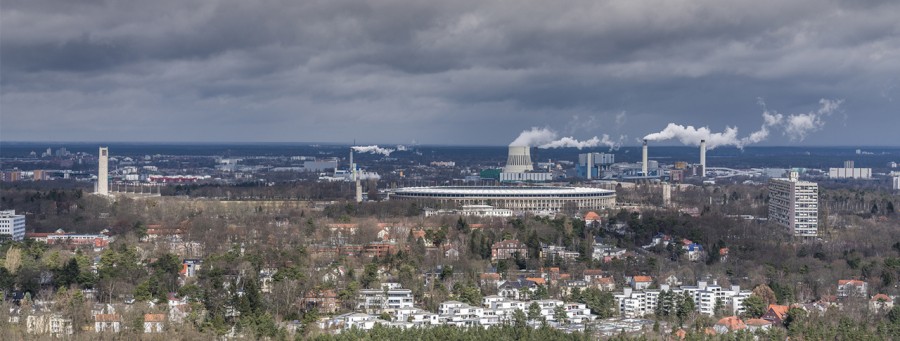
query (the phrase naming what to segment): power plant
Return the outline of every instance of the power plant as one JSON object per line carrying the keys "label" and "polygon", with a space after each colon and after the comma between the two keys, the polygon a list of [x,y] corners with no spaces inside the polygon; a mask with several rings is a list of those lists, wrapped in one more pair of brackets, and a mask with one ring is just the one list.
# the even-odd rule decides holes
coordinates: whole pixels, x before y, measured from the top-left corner
{"label": "power plant", "polygon": [[510,146],[509,148],[508,159],[506,165],[503,170],[504,173],[522,173],[534,170],[530,152],[530,147],[526,146]]}

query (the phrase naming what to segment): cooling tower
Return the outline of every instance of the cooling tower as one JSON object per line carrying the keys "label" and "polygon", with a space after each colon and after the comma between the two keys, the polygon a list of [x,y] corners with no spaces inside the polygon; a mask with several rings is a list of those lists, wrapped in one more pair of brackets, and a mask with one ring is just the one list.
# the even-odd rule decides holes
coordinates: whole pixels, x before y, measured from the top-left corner
{"label": "cooling tower", "polygon": [[642,175],[644,176],[648,176],[648,152],[647,139],[643,140],[642,159]]}
{"label": "cooling tower", "polygon": [[98,157],[98,176],[97,189],[96,193],[104,195],[108,195],[108,147],[100,147]]}
{"label": "cooling tower", "polygon": [[502,171],[506,173],[521,173],[534,170],[530,154],[530,147],[524,146],[510,146],[509,149],[508,159],[506,165]]}
{"label": "cooling tower", "polygon": [[706,142],[705,140],[701,140],[700,145],[700,153],[701,177],[705,177],[706,169]]}

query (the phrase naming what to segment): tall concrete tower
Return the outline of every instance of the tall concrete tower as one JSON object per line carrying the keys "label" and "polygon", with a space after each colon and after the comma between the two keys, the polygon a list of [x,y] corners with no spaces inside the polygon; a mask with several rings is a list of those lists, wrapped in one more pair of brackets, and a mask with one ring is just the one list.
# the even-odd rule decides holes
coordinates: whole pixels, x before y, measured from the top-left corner
{"label": "tall concrete tower", "polygon": [[662,185],[662,192],[663,206],[668,208],[671,204],[671,187],[669,183],[665,181]]}
{"label": "tall concrete tower", "polygon": [[701,140],[700,145],[700,157],[701,171],[700,175],[701,177],[705,177],[706,169],[706,142],[705,140]]}
{"label": "tall concrete tower", "polygon": [[643,176],[648,176],[648,150],[647,139],[643,140],[642,157],[642,170]]}
{"label": "tall concrete tower", "polygon": [[357,171],[357,167],[355,163],[353,163],[353,150],[351,147],[350,156],[350,163],[352,180],[354,181],[355,185],[355,200],[357,203],[362,202],[362,189],[358,172]]}
{"label": "tall concrete tower", "polygon": [[530,155],[530,147],[526,146],[510,146],[509,149],[508,159],[506,165],[502,171],[506,173],[523,173],[527,171],[532,171],[534,170],[532,161]]}
{"label": "tall concrete tower", "polygon": [[97,187],[96,194],[108,195],[108,147],[100,147],[98,157],[98,174]]}
{"label": "tall concrete tower", "polygon": [[589,180],[592,178],[592,173],[593,159],[592,157],[593,153],[587,153],[586,172],[586,179]]}

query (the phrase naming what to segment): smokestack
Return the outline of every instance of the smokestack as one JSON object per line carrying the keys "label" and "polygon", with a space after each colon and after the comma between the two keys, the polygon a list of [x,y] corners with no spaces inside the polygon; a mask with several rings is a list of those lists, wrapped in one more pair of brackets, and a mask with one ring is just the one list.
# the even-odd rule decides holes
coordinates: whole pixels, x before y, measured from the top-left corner
{"label": "smokestack", "polygon": [[700,155],[701,173],[701,177],[705,177],[706,167],[706,142],[705,140],[701,140],[700,145]]}
{"label": "smokestack", "polygon": [[530,154],[530,147],[526,146],[510,146],[507,163],[503,170],[506,173],[523,173],[527,171],[532,171],[534,170]]}
{"label": "smokestack", "polygon": [[648,150],[647,139],[643,140],[642,161],[642,168],[643,176],[648,176]]}

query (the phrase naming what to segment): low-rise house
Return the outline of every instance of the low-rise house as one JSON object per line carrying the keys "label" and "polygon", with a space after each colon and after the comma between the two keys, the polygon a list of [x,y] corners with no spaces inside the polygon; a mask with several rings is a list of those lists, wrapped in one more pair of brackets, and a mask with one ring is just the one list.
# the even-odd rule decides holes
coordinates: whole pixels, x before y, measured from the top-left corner
{"label": "low-rise house", "polygon": [[630,282],[631,287],[635,290],[643,290],[649,288],[653,281],[652,276],[632,276]]}
{"label": "low-rise house", "polygon": [[121,328],[121,323],[122,319],[119,314],[98,314],[94,316],[94,322],[95,320],[94,329],[97,332],[112,332],[116,333],[120,332]]}
{"label": "low-rise house", "polygon": [[672,240],[671,236],[659,232],[652,238],[650,243],[641,247],[647,249],[660,245],[664,247],[668,245]]}
{"label": "low-rise house", "polygon": [[682,239],[682,248],[685,252],[685,255],[689,261],[698,261],[703,258],[705,254],[702,245],[693,242],[687,239]]}
{"label": "low-rise house", "polygon": [[309,310],[314,309],[321,313],[328,314],[332,314],[338,311],[340,304],[337,295],[334,290],[327,290],[309,291],[301,301],[303,308]]}
{"label": "low-rise house", "polygon": [[731,316],[720,319],[713,328],[717,334],[725,334],[729,332],[732,332],[746,329],[747,327],[745,323],[741,319],[736,316]]}
{"label": "low-rise house", "polygon": [[71,318],[66,318],[59,314],[41,314],[39,315],[28,315],[26,318],[26,333],[34,335],[47,335],[60,338],[70,335],[73,335],[73,327]]}
{"label": "low-rise house", "polygon": [[164,330],[164,326],[166,318],[166,314],[160,314],[145,314],[143,320],[143,327],[144,333],[162,333]]}
{"label": "low-rise house", "polygon": [[789,307],[784,305],[778,305],[770,304],[768,307],[766,313],[760,318],[769,321],[777,325],[783,325],[788,313]]}
{"label": "low-rise house", "polygon": [[377,316],[363,313],[349,313],[336,316],[332,318],[323,318],[319,323],[320,329],[328,332],[337,333],[354,328],[365,330],[371,330],[376,324],[385,323],[388,321],[380,320]]}
{"label": "low-rise house", "polygon": [[480,276],[480,285],[487,287],[497,287],[501,278],[499,273],[482,273]]}
{"label": "low-rise house", "polygon": [[672,287],[678,286],[682,285],[682,283],[678,278],[678,277],[673,274],[672,274],[664,278],[661,282]]}
{"label": "low-rise house", "polygon": [[175,323],[179,323],[183,322],[190,312],[191,308],[188,302],[188,298],[186,297],[179,298],[175,293],[169,293],[167,296],[168,317],[168,321]]}
{"label": "low-rise house", "polygon": [[608,258],[620,258],[625,255],[627,250],[610,245],[601,243],[595,241],[593,245],[592,258],[594,260],[604,260]]}
{"label": "low-rise house", "polygon": [[258,278],[260,285],[260,292],[265,293],[271,293],[275,275],[278,271],[278,269],[269,267],[270,268],[264,268],[260,269]]}
{"label": "low-rise house", "polygon": [[572,261],[576,259],[580,256],[579,252],[567,250],[564,246],[550,245],[542,246],[539,257],[542,259],[549,259],[552,261],[560,260],[561,261]]}
{"label": "low-rise house", "polygon": [[585,214],[584,219],[586,226],[595,228],[599,227],[602,223],[602,220],[600,216],[596,212],[590,211]]}
{"label": "low-rise house", "polygon": [[839,280],[837,288],[837,298],[858,297],[868,297],[868,286],[867,282],[859,280]]}
{"label": "low-rise house", "polygon": [[180,272],[181,275],[185,277],[194,277],[199,270],[202,264],[202,260],[198,259],[184,259],[182,265],[182,269]]}
{"label": "low-rise house", "polygon": [[871,298],[869,302],[869,306],[870,310],[875,311],[884,311],[891,310],[894,305],[894,300],[890,297],[884,294],[876,294]]}
{"label": "low-rise house", "polygon": [[593,286],[602,291],[613,291],[616,289],[615,280],[611,277],[600,277],[595,279],[591,282],[592,286]]}
{"label": "low-rise house", "polygon": [[412,308],[414,303],[411,289],[402,289],[398,283],[383,283],[380,289],[367,289],[359,290],[357,302],[357,310],[364,311],[368,313],[378,314],[387,309],[393,309]]}
{"label": "low-rise house", "polygon": [[508,259],[513,259],[517,253],[522,258],[527,258],[527,249],[525,244],[517,240],[502,240],[504,241],[497,242],[492,245],[491,250],[492,254],[491,259],[493,261]]}
{"label": "low-rise house", "polygon": [[594,279],[604,277],[606,276],[606,272],[602,270],[598,269],[587,269],[583,271],[583,277],[584,281],[588,282],[592,282]]}
{"label": "low-rise house", "polygon": [[537,284],[532,281],[526,281],[523,279],[519,279],[515,281],[508,281],[502,282],[498,288],[498,295],[509,299],[518,300],[527,300],[533,295],[537,288]]}
{"label": "low-rise house", "polygon": [[439,315],[430,312],[419,308],[404,308],[400,309],[397,309],[392,312],[392,316],[395,321],[411,323],[416,326],[434,326],[439,324]]}
{"label": "low-rise house", "polygon": [[767,330],[771,328],[773,324],[773,322],[762,319],[750,319],[745,322],[748,331],[753,332],[760,330]]}
{"label": "low-rise house", "polygon": [[567,297],[571,295],[575,291],[582,291],[590,287],[588,283],[582,280],[568,280],[563,282],[560,286],[560,293],[563,297]]}

